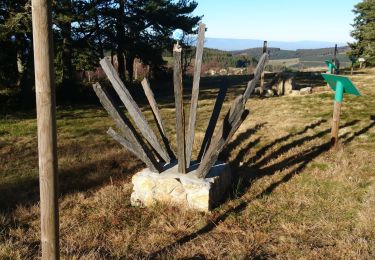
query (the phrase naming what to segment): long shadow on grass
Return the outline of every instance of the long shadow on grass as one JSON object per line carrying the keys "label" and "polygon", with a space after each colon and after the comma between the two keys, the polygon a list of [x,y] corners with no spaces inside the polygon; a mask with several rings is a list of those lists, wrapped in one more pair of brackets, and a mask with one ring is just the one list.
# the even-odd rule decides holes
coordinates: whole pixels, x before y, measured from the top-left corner
{"label": "long shadow on grass", "polygon": [[[285,142],[294,137],[302,135],[310,129],[315,128],[326,121],[323,120],[306,127],[298,133],[290,134],[280,138],[265,146],[256,153],[255,157],[249,159],[243,162],[244,156],[252,146],[247,145],[243,151],[240,151],[236,159],[231,162],[232,171],[237,174],[234,176],[235,180],[233,184],[232,191],[239,199],[239,204],[215,218],[209,223],[198,231],[184,237],[154,253],[146,257],[151,258],[159,257],[170,251],[175,247],[180,246],[193,240],[198,237],[210,232],[221,222],[225,221],[231,214],[241,213],[253,200],[259,199],[270,194],[280,185],[287,182],[295,176],[302,172],[310,162],[322,154],[330,150],[331,146],[331,142],[327,141],[315,146],[308,148],[296,155],[291,156],[281,161],[262,168],[261,167],[273,159],[295,147],[300,146],[307,142],[320,140],[330,132],[330,128],[325,129],[314,135],[310,136],[303,136],[300,138],[282,146],[274,152],[262,159],[262,157],[277,144]],[[276,171],[287,170],[281,179],[271,184],[250,200],[245,197],[245,194],[252,182],[265,176],[274,174]],[[342,143],[347,144],[352,141],[354,137],[364,133],[375,126],[375,121],[370,124],[359,131],[352,134],[348,133],[340,136]],[[343,128],[355,125],[359,120],[355,120],[340,126]],[[245,136],[241,137],[245,139],[249,138]],[[257,141],[252,141],[251,144]]]}
{"label": "long shadow on grass", "polygon": [[[129,167],[124,165],[128,165],[129,155],[122,152],[120,155],[105,158],[87,163],[77,164],[59,170],[59,197],[77,192],[87,191],[89,189],[99,187],[106,183],[117,182],[125,179],[141,169],[143,165],[141,161],[137,161]],[[28,177],[13,183],[0,184],[0,212],[9,212],[20,206],[26,206],[36,204],[39,200],[39,181],[37,177]]]}

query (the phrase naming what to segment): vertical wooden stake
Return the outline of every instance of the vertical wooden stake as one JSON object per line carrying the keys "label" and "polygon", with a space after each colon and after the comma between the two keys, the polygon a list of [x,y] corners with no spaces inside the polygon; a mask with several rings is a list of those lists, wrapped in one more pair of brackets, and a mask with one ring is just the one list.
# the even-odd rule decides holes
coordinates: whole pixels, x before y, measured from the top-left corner
{"label": "vertical wooden stake", "polygon": [[32,0],[32,20],[33,34],[35,77],[37,114],[38,136],[39,171],[40,189],[41,232],[42,259],[46,260],[55,259],[59,259],[59,236],[58,213],[57,182],[58,180],[57,169],[57,153],[56,120],[55,115],[56,111],[55,98],[55,89],[53,59],[52,24],[51,19],[51,1],[45,0]]}
{"label": "vertical wooden stake", "polygon": [[186,165],[185,142],[185,123],[183,103],[183,96],[182,75],[182,71],[181,60],[182,50],[179,44],[176,44],[173,49],[174,65],[174,70],[173,74],[174,80],[174,89],[176,112],[176,122],[177,148],[178,168],[178,172],[185,174],[186,172]]}
{"label": "vertical wooden stake", "polygon": [[[265,89],[264,88],[264,76],[265,78],[264,72],[262,72],[260,82],[260,86],[261,94],[264,94]],[[263,48],[263,54],[267,52],[267,41],[264,41]]]}
{"label": "vertical wooden stake", "polygon": [[341,109],[341,102],[334,101],[334,108],[332,125],[331,136],[332,136],[331,141],[332,147],[333,149],[337,149],[338,141],[339,126]]}

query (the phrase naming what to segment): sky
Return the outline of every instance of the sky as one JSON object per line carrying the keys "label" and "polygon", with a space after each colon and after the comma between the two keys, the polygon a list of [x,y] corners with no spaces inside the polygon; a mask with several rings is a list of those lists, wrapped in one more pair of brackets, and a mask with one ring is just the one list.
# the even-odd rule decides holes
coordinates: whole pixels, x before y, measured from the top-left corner
{"label": "sky", "polygon": [[194,13],[196,15],[204,15],[203,20],[207,27],[206,37],[217,38],[252,39],[256,39],[274,41],[324,41],[345,43],[353,41],[350,35],[354,18],[353,7],[361,0],[197,0],[198,6]]}

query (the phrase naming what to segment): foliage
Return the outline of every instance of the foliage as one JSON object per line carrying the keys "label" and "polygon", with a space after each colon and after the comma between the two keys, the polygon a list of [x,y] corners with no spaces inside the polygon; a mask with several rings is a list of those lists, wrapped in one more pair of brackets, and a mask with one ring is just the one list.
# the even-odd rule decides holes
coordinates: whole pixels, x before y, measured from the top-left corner
{"label": "foliage", "polygon": [[250,66],[254,66],[257,64],[257,60],[255,58],[246,56],[244,55],[236,56],[229,52],[213,49],[206,48],[203,54],[203,62],[206,64],[211,64],[218,67],[224,68],[233,67],[242,68]]}
{"label": "foliage", "polygon": [[[201,17],[192,15],[198,3],[192,0],[70,0],[57,0],[52,2],[52,13],[55,55],[55,62],[56,80],[59,87],[66,92],[67,98],[77,87],[75,76],[76,71],[93,70],[97,67],[100,59],[109,54],[113,57],[117,56],[117,63],[120,76],[125,80],[125,71],[127,71],[127,79],[131,81],[133,73],[133,62],[136,57],[152,68],[163,66],[162,53],[164,49],[171,48],[172,44],[170,37],[171,32],[177,28],[182,28],[186,34],[193,34]],[[35,99],[30,94],[33,89],[33,59],[31,15],[31,0],[0,0],[0,48],[9,50],[0,54],[0,89],[13,88],[28,99]]]}
{"label": "foliage", "polygon": [[353,11],[356,15],[353,26],[355,27],[351,34],[354,39],[356,39],[356,42],[350,44],[351,49],[352,49],[349,55],[356,58],[365,58],[368,65],[375,66],[375,0],[366,0],[356,5]]}

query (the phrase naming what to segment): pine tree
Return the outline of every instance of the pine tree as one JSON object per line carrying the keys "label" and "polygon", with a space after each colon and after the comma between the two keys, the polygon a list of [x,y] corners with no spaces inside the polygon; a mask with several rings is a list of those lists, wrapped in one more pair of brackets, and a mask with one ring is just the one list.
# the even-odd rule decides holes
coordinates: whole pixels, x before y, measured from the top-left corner
{"label": "pine tree", "polygon": [[368,65],[375,66],[375,0],[364,0],[364,1],[356,5],[353,11],[356,15],[353,26],[355,27],[351,34],[354,39],[356,39],[356,43],[350,43],[351,51],[349,55],[356,58],[365,58]]}

